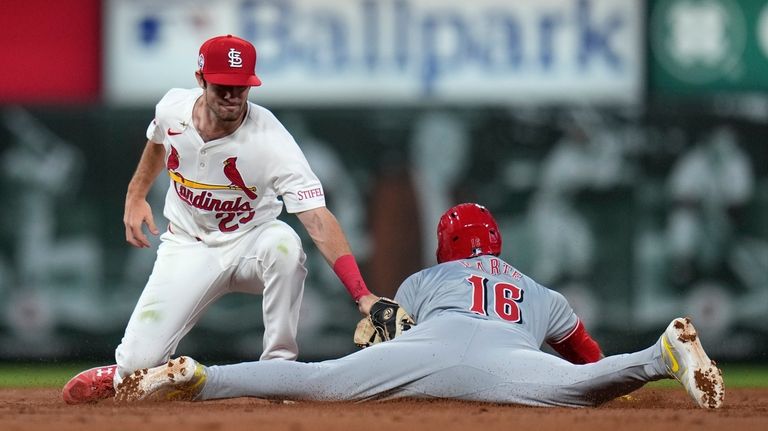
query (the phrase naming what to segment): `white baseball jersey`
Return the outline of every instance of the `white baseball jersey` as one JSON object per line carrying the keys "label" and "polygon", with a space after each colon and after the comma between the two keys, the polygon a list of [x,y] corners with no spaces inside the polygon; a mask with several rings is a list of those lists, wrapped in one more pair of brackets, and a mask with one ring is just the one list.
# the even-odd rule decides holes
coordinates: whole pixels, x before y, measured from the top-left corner
{"label": "white baseball jersey", "polygon": [[171,186],[167,194],[164,212],[173,229],[178,229],[211,245],[230,240],[268,221],[276,219],[284,205],[289,213],[301,212],[325,205],[323,188],[294,139],[269,110],[248,101],[246,118],[237,130],[228,136],[204,143],[192,123],[193,106],[204,90],[199,89],[171,89],[157,105],[155,118],[146,131],[148,139],[165,147],[168,172],[171,179]]}
{"label": "white baseball jersey", "polygon": [[167,193],[164,214],[170,222],[169,231],[163,234],[153,270],[128,322],[124,336],[116,350],[117,371],[115,383],[134,370],[153,366],[167,361],[174,352],[183,336],[188,333],[209,306],[221,296],[234,291],[263,295],[262,305],[264,330],[262,359],[296,359],[298,352],[296,336],[306,273],[305,258],[300,238],[290,226],[276,219],[284,204],[289,212],[301,212],[326,205],[322,187],[293,138],[268,110],[249,102],[245,119],[239,127],[228,136],[204,142],[192,123],[193,107],[203,90],[172,89],[157,103],[155,118],[146,131],[148,140],[164,146],[170,187]]}

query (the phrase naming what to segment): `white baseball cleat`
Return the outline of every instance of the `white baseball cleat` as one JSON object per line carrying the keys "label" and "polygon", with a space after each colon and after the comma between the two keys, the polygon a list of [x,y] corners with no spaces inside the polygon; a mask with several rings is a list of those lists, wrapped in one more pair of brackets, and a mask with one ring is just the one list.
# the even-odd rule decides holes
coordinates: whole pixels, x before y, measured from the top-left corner
{"label": "white baseball cleat", "polygon": [[182,356],[171,360],[166,364],[154,368],[138,370],[126,378],[118,385],[115,400],[119,402],[152,401],[190,401],[195,399],[202,390],[207,378],[205,367],[190,357]]}
{"label": "white baseball cleat", "polygon": [[723,404],[725,390],[723,381],[722,372],[704,351],[695,328],[692,324],[689,317],[674,319],[667,328],[661,338],[662,358],[669,374],[680,382],[699,407],[709,409],[720,408]]}

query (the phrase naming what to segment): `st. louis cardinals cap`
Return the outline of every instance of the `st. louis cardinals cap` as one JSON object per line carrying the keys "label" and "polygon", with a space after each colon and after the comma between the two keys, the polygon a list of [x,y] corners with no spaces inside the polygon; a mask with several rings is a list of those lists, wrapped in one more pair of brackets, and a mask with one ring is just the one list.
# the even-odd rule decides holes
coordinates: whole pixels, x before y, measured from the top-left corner
{"label": "st. louis cardinals cap", "polygon": [[261,80],[255,75],[256,53],[255,47],[248,41],[232,35],[214,37],[204,42],[199,51],[198,66],[203,75],[204,79],[208,82],[220,85],[239,86],[261,86]]}

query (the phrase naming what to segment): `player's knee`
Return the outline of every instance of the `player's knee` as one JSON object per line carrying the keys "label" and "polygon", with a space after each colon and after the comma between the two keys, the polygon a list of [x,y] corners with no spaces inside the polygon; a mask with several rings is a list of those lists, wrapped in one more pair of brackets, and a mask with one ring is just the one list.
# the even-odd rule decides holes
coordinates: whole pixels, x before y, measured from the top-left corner
{"label": "player's knee", "polygon": [[158,348],[153,348],[150,343],[142,343],[139,345],[136,343],[126,343],[125,340],[117,347],[115,355],[119,373],[122,378],[137,370],[155,367],[169,360],[170,354],[162,349]]}
{"label": "player's knee", "polygon": [[304,261],[305,257],[300,240],[296,234],[291,231],[280,230],[268,235],[264,235],[262,247],[264,247],[264,262],[267,267],[275,271],[295,271],[297,267],[302,266]]}
{"label": "player's knee", "polygon": [[268,255],[268,264],[271,269],[278,272],[287,272],[291,273],[303,266],[304,254],[300,244],[293,241],[292,239],[287,238],[283,241],[278,242],[272,251]]}

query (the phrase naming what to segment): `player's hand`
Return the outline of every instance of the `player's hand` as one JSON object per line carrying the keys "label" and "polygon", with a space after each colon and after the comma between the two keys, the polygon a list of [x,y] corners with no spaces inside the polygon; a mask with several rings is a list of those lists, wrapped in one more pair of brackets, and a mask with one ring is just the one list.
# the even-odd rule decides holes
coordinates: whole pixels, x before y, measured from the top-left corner
{"label": "player's hand", "polygon": [[137,248],[149,248],[151,245],[147,237],[144,233],[142,229],[143,224],[146,223],[149,230],[153,235],[158,235],[159,231],[154,222],[151,207],[145,199],[138,199],[136,200],[126,200],[124,217],[123,221],[125,226],[126,241]]}
{"label": "player's hand", "polygon": [[375,303],[380,299],[377,295],[369,294],[360,298],[357,303],[359,312],[365,316],[370,315],[371,306]]}

